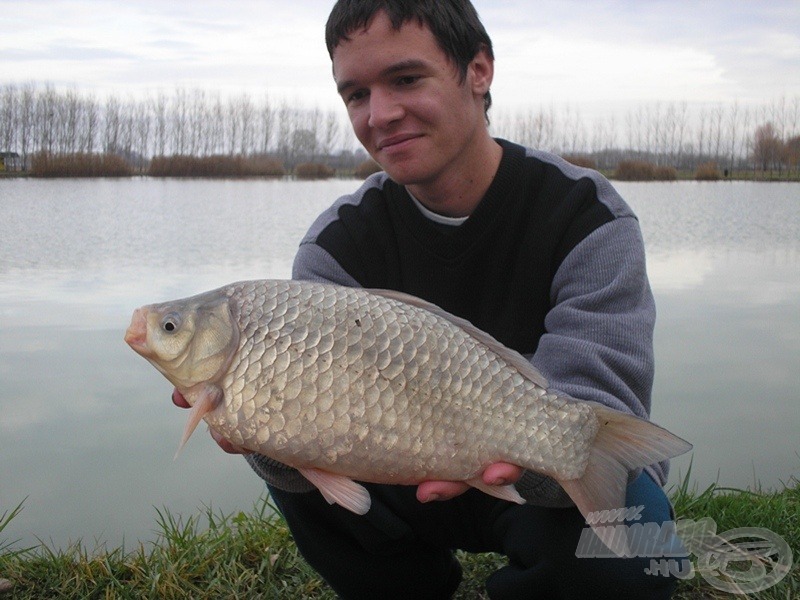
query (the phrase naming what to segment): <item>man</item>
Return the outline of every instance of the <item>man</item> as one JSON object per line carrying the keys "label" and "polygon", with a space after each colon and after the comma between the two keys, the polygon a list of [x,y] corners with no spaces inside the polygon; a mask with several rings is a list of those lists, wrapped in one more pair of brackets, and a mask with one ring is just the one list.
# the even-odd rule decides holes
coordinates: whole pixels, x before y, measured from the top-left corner
{"label": "man", "polygon": [[[469,321],[528,357],[558,391],[647,418],[653,374],[652,338],[655,310],[645,270],[643,245],[636,218],[606,180],[595,172],[575,167],[553,156],[491,138],[486,124],[494,66],[491,42],[469,0],[339,0],[331,12],[326,31],[334,78],[358,139],[384,170],[321,215],[303,240],[294,263],[293,277],[373,288],[391,288],[420,296]],[[416,488],[368,484],[373,506],[363,517],[329,504],[298,472],[263,456],[249,454],[248,463],[265,479],[305,558],[343,598],[449,598],[458,586],[462,572],[452,550],[502,552],[510,564],[491,576],[486,587],[491,598],[668,598],[674,581],[644,574],[650,560],[575,557],[585,521],[560,487],[551,479],[501,462],[489,467],[482,477],[490,485],[514,484],[528,503],[520,507],[452,482],[425,482]],[[667,464],[660,464],[630,475],[627,505],[641,507],[642,522],[669,520],[670,506],[662,490]]]}

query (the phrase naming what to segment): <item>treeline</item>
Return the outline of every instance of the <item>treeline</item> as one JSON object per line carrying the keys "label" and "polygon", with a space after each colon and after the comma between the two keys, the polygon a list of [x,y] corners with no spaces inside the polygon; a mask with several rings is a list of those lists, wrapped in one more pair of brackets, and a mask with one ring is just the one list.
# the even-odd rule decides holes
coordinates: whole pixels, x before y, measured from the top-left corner
{"label": "treeline", "polygon": [[706,171],[714,164],[721,172],[750,171],[772,175],[793,174],[800,177],[800,95],[790,99],[783,97],[758,107],[746,107],[736,102],[715,105],[694,110],[685,102],[656,103],[643,105],[626,113],[622,119],[615,115],[588,123],[578,110],[566,107],[561,110],[551,107],[495,115],[492,119],[494,131],[529,146],[567,155],[589,157],[598,168],[611,171],[625,160],[689,172]]}
{"label": "treeline", "polygon": [[[54,86],[31,83],[0,86],[0,153],[18,152],[21,166],[30,170],[35,163],[52,174],[81,164],[93,173],[105,159],[110,165],[117,156],[133,174],[204,176],[259,176],[301,172],[324,177],[335,171],[373,168],[356,144],[343,109],[319,110],[265,95],[258,98],[245,94],[228,97],[199,89],[159,93],[143,98],[98,97],[72,89],[58,90]],[[578,110],[567,106],[508,111],[497,108],[491,113],[492,133],[539,149],[584,158],[602,170],[613,171],[623,162],[650,163],[663,174],[672,169],[692,172],[712,164],[722,172],[751,171],[755,173],[800,176],[800,97],[777,99],[764,106],[746,107],[736,102],[691,110],[687,103],[659,103],[643,105],[622,115],[589,121]]]}
{"label": "treeline", "polygon": [[[353,151],[349,126],[344,127],[342,111],[300,107],[285,100],[277,102],[265,96],[257,100],[246,94],[228,98],[207,91],[178,89],[171,95],[161,93],[146,98],[121,100],[117,95],[102,99],[70,89],[61,92],[51,85],[11,84],[0,87],[0,152],[16,152],[28,168],[37,160],[44,164],[53,163],[53,157],[72,156],[75,164],[97,154],[120,156],[129,164],[133,172],[148,173],[157,158],[156,173],[167,163],[184,170],[205,172],[217,168],[234,175],[237,170],[261,173],[266,164],[268,174],[276,174],[275,161],[284,169],[292,170],[302,162],[323,162],[334,168],[351,168],[366,158],[364,151]],[[225,165],[211,166],[211,157]]]}

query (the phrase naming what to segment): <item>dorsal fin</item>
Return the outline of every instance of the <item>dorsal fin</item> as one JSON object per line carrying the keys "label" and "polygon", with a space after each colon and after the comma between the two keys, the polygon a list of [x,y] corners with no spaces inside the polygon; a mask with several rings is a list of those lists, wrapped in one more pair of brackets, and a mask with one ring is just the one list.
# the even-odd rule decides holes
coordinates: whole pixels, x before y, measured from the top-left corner
{"label": "dorsal fin", "polygon": [[510,365],[519,371],[521,375],[542,388],[548,388],[548,381],[526,358],[514,350],[506,347],[489,334],[481,330],[465,319],[454,315],[434,304],[409,294],[393,290],[381,289],[367,289],[365,291],[425,310],[452,323],[486,346]]}

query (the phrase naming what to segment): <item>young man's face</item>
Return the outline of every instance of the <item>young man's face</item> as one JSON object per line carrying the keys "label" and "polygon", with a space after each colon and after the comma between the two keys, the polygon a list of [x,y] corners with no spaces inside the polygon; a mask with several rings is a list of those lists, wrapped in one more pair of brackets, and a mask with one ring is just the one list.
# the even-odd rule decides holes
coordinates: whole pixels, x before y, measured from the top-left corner
{"label": "young man's face", "polygon": [[365,30],[353,32],[349,40],[343,40],[333,51],[333,71],[338,90],[346,105],[356,136],[370,154],[396,182],[412,186],[434,185],[443,178],[469,176],[469,160],[465,158],[478,135],[485,134],[483,98],[491,83],[494,67],[483,51],[473,60],[463,82],[456,67],[439,47],[431,31],[413,19],[395,31],[385,13],[379,11]]}

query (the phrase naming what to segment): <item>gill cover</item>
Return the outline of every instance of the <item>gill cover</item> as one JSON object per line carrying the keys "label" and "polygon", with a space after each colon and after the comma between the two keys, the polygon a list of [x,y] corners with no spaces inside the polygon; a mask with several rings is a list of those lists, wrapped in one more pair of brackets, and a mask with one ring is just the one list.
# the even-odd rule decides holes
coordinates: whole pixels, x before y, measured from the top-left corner
{"label": "gill cover", "polygon": [[150,356],[144,356],[169,379],[178,389],[185,390],[202,382],[215,381],[229,364],[239,342],[239,332],[230,310],[227,297],[216,294],[203,294],[188,299],[149,306],[147,315],[148,327],[147,344]]}

